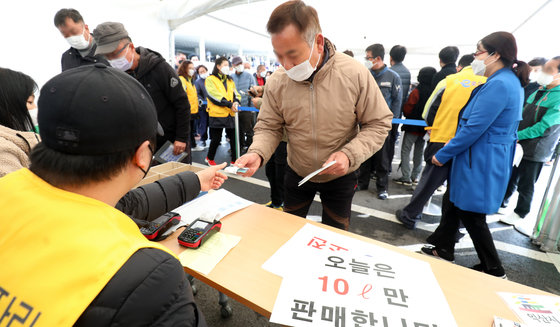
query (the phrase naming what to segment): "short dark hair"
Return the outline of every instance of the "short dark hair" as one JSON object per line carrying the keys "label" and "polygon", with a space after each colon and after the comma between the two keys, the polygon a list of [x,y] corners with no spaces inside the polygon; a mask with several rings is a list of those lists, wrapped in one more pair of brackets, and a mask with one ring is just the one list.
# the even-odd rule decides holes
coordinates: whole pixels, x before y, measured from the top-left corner
{"label": "short dark hair", "polygon": [[131,149],[127,151],[112,154],[102,155],[79,155],[63,153],[52,149],[48,147],[41,142],[33,148],[30,154],[30,170],[42,179],[54,186],[76,186],[85,185],[97,182],[107,181],[119,174],[133,158],[137,149]]}
{"label": "short dark hair", "polygon": [[350,50],[347,50],[343,51],[343,53],[351,57],[354,57],[354,55],[352,51]]}
{"label": "short dark hair", "polygon": [[371,53],[374,58],[379,57],[381,57],[382,60],[384,60],[385,50],[383,45],[381,44],[375,44],[368,46],[366,49],[366,53],[369,52]]}
{"label": "short dark hair", "polygon": [[55,15],[54,19],[54,23],[55,27],[57,27],[65,25],[66,21],[67,17],[68,18],[72,19],[75,23],[84,22],[83,18],[79,12],[75,9],[71,8],[63,8],[58,11]]}
{"label": "short dark hair", "polygon": [[196,73],[199,74],[200,74],[199,71],[200,68],[204,68],[207,72],[208,70],[206,66],[201,64],[202,65],[197,66],[196,69]]}
{"label": "short dark hair", "polygon": [[459,59],[458,66],[465,67],[470,66],[471,64],[474,60],[474,55],[472,54],[466,54],[468,55],[464,55]]}
{"label": "short dark hair", "polygon": [[394,62],[396,63],[400,63],[405,60],[404,59],[407,53],[407,48],[401,45],[396,45],[392,47],[390,51],[390,55]]}
{"label": "short dark hair", "polygon": [[26,105],[28,98],[33,95],[38,88],[34,80],[29,76],[23,73],[5,68],[0,68],[0,125],[19,131],[29,131],[33,129],[33,123]]}
{"label": "short dark hair", "polygon": [[267,30],[269,34],[273,34],[281,32],[289,25],[294,25],[301,34],[302,38],[311,46],[316,34],[321,33],[321,29],[317,12],[313,7],[306,5],[302,0],[291,0],[282,4],[275,8],[270,17],[267,24]]}
{"label": "short dark hair", "polygon": [[443,64],[449,64],[454,63],[456,62],[459,55],[459,49],[455,46],[447,46],[442,49],[439,53],[439,58]]}
{"label": "short dark hair", "polygon": [[544,57],[536,57],[534,58],[528,62],[528,65],[532,67],[541,66],[545,65],[547,61]]}

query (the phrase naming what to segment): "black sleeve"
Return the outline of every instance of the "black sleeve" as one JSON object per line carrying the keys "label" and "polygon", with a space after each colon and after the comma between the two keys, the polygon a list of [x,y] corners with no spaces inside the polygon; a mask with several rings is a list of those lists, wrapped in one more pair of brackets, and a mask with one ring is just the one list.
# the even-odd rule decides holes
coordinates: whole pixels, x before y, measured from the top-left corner
{"label": "black sleeve", "polygon": [[178,260],[167,253],[158,249],[150,248],[143,248],[134,253],[116,273],[82,314],[74,325],[79,327],[96,326],[172,326],[206,327],[206,323],[194,300],[190,284],[187,279],[182,266]]}
{"label": "black sleeve", "polygon": [[425,120],[426,120],[428,126],[432,126],[436,115],[440,105],[441,104],[442,96],[445,92],[441,92],[433,102],[429,109],[428,113]]}
{"label": "black sleeve", "polygon": [[213,98],[212,97],[208,97],[208,101],[209,100],[216,105],[224,107],[232,108],[234,102],[236,102],[236,101],[235,97],[233,102],[228,101],[224,96],[220,101],[217,101]]}
{"label": "black sleeve", "polygon": [[166,77],[164,79],[165,84],[163,89],[170,104],[175,111],[175,141],[178,141],[188,143],[190,131],[190,104],[188,100],[187,95],[183,88],[178,76],[174,70],[165,61],[159,64],[161,75]]}
{"label": "black sleeve", "polygon": [[121,198],[115,207],[122,212],[136,219],[150,221],[183,204],[195,198],[200,193],[200,182],[197,175],[192,172],[183,172],[137,188],[130,191]]}

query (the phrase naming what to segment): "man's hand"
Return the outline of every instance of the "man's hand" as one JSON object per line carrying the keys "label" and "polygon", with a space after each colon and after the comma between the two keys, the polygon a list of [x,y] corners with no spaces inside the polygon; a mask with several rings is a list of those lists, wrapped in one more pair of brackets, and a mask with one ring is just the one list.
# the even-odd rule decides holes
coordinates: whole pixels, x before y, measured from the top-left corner
{"label": "man's hand", "polygon": [[435,166],[440,166],[440,167],[444,165],[438,161],[435,155],[432,158],[432,164],[437,165]]}
{"label": "man's hand", "polygon": [[260,97],[256,97],[251,99],[252,102],[254,107],[258,109],[260,109],[260,107],[262,103],[262,98]]}
{"label": "man's hand", "polygon": [[242,168],[248,168],[247,172],[241,175],[241,176],[245,177],[249,177],[253,175],[260,167],[262,162],[262,158],[256,153],[247,153],[236,160],[235,164],[236,166]]}
{"label": "man's hand", "polygon": [[173,154],[176,155],[178,155],[184,152],[186,148],[186,144],[185,142],[175,141],[174,144]]}
{"label": "man's hand", "polygon": [[318,174],[320,175],[328,175],[326,174],[332,175],[343,176],[348,173],[349,165],[349,160],[346,154],[340,151],[332,154],[323,165],[323,167],[334,160],[336,160],[336,163],[330,167]]}
{"label": "man's hand", "polygon": [[208,191],[211,189],[217,189],[221,187],[225,180],[229,179],[225,174],[219,171],[220,170],[226,167],[227,163],[223,163],[220,165],[212,166],[196,173],[199,179],[201,191]]}

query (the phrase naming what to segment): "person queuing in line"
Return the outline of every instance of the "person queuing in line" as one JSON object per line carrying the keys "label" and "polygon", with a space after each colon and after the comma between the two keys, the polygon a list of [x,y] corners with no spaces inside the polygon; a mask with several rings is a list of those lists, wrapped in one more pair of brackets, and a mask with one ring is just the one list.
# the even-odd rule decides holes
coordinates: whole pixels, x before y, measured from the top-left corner
{"label": "person queuing in line", "polygon": [[424,152],[425,166],[418,184],[408,204],[402,209],[397,210],[395,214],[397,219],[407,228],[414,229],[417,221],[421,219],[424,205],[428,202],[433,193],[448,179],[450,162],[440,167],[433,164],[431,160],[433,155],[438,151],[450,140],[455,136],[460,111],[466,104],[473,90],[486,81],[486,77],[474,74],[470,65],[473,60],[473,54],[462,56],[458,67],[465,67],[458,73],[449,75],[438,84],[425,105],[422,117],[426,120],[428,127],[426,128],[430,136],[429,141]]}
{"label": "person queuing in line", "polygon": [[22,73],[5,68],[0,68],[0,177],[18,169],[29,166],[29,161],[28,157],[31,150],[40,141],[34,130],[34,124],[29,111],[36,111],[35,96],[37,85],[31,77]]}
{"label": "person queuing in line", "polygon": [[402,100],[401,113],[408,98],[411,84],[411,76],[410,72],[407,67],[403,64],[407,51],[406,47],[399,45],[394,45],[389,52],[390,56],[390,61],[391,69],[398,74],[401,80],[402,88]]}
{"label": "person queuing in line", "polygon": [[[133,78],[122,72],[99,63],[69,70],[49,80],[41,90],[39,123],[42,142],[33,148],[30,155],[30,169],[24,168],[0,178],[0,220],[3,230],[0,239],[3,249],[0,254],[3,267],[0,271],[0,283],[6,292],[30,304],[27,317],[35,324],[49,326],[139,326],[147,323],[163,326],[207,326],[197,306],[181,263],[171,251],[157,243],[148,241],[129,217],[114,208],[116,202],[146,175],[151,163],[157,133],[161,133],[154,104],[144,87]],[[200,190],[219,188],[227,177],[214,167],[196,174],[196,181],[189,185],[189,194],[198,194]],[[55,302],[44,294],[58,294]]]}
{"label": "person queuing in line", "polygon": [[496,32],[486,36],[478,43],[474,61],[471,65],[474,73],[488,77],[487,82],[474,90],[466,106],[462,109],[456,134],[449,142],[432,157],[432,162],[439,167],[452,160],[452,164],[449,177],[448,190],[444,196],[442,206],[447,208],[442,214],[440,225],[429,238],[432,245],[421,248],[423,253],[452,261],[454,257],[455,236],[462,221],[472,240],[480,262],[471,268],[497,277],[506,278],[505,272],[496,249],[486,221],[486,215],[495,213],[502,202],[511,173],[517,136],[517,130],[521,117],[523,101],[523,86],[527,85],[529,72],[528,64],[517,60],[517,47],[515,37],[509,32]]}
{"label": "person queuing in line", "polygon": [[203,65],[196,66],[197,77],[195,83],[199,105],[199,117],[198,130],[197,134],[200,135],[200,139],[202,147],[207,147],[208,133],[208,122],[209,118],[207,110],[207,97],[208,97],[205,86],[205,79],[209,76],[207,67]]}
{"label": "person queuing in line", "polygon": [[94,38],[90,33],[88,25],[84,21],[82,16],[77,10],[69,8],[65,8],[59,10],[55,15],[54,20],[54,24],[71,47],[63,53],[61,59],[61,65],[62,71],[84,65],[93,64],[99,62],[109,65],[104,57],[95,53],[97,46]]}
{"label": "person queuing in line", "polygon": [[[383,45],[379,44],[374,44],[366,48],[366,59],[365,64],[375,79],[383,96],[386,103],[393,113],[393,118],[401,118],[402,85],[399,75],[384,64],[385,51]],[[398,124],[392,124],[392,128],[381,149],[373,155],[361,165],[357,187],[357,191],[368,189],[369,185],[371,171],[375,171],[377,192],[378,199],[384,200],[388,198],[388,177],[391,171],[391,167],[395,145],[398,134]]]}
{"label": "person queuing in line", "polygon": [[208,97],[207,102],[209,118],[210,137],[211,141],[206,159],[205,160],[208,165],[212,166],[216,166],[215,157],[216,153],[221,141],[223,132],[225,128],[226,137],[229,139],[231,154],[231,163],[233,164],[237,157],[236,151],[235,120],[234,118],[239,106],[240,97],[235,87],[232,77],[230,77],[229,62],[226,57],[219,57],[216,61],[211,75],[205,81],[205,86]]}
{"label": "person queuing in line", "polygon": [[190,60],[186,60],[181,63],[179,67],[177,72],[181,81],[182,86],[186,93],[189,101],[190,107],[190,147],[191,151],[201,151],[205,149],[197,145],[195,138],[195,134],[197,133],[196,123],[198,119],[199,111],[199,103],[196,86],[195,85],[195,69],[194,65]]}
{"label": "person queuing in line", "polygon": [[530,82],[524,89],[524,103],[526,103],[530,95],[539,89],[540,85],[537,81],[538,76],[539,77],[542,70],[547,61],[544,57],[537,57],[529,61],[528,64],[530,68],[530,73],[529,78]]}
{"label": "person queuing in line", "polygon": [[[284,203],[284,180],[287,164],[287,136],[284,131],[282,139],[274,152],[265,166],[265,173],[270,185],[270,200],[265,206],[282,211]],[[252,101],[255,108],[260,109],[262,105],[262,96],[266,87],[256,86],[252,88],[253,93],[258,96],[252,98]]]}
{"label": "person queuing in line", "polygon": [[515,210],[511,214],[500,219],[500,221],[510,225],[514,225],[526,217],[530,211],[534,190],[534,186],[537,181],[544,163],[550,160],[560,137],[560,55],[546,62],[536,79],[541,87],[530,96],[523,111],[523,118],[519,126],[518,136],[519,142],[523,149],[523,157],[518,167],[514,167],[502,205],[507,206],[509,199],[517,188],[519,195]]}
{"label": "person queuing in line", "polygon": [[256,85],[260,86],[264,86],[266,83],[266,77],[267,73],[266,68],[263,64],[259,65],[258,64],[256,72],[254,74],[254,78],[256,82]]}
{"label": "person queuing in line", "polygon": [[[404,133],[402,140],[401,151],[401,164],[400,164],[402,175],[399,179],[393,180],[398,184],[409,186],[418,183],[418,178],[422,169],[422,156],[425,144],[424,136],[426,132],[422,126],[405,125],[400,128]],[[431,67],[424,67],[419,71],[418,78],[419,83],[416,87],[410,94],[403,108],[404,116],[408,119],[421,120],[423,111],[426,103],[431,94],[431,82],[436,72],[435,68]],[[412,171],[410,165],[410,153],[414,146],[413,163]]]}
{"label": "person queuing in line", "polygon": [[[240,94],[240,106],[245,107],[251,107],[252,105],[251,97],[248,93],[249,89],[256,84],[256,83],[252,75],[245,68],[241,57],[235,56],[232,60],[232,66],[234,67],[235,73],[231,76],[235,84],[235,88]],[[242,111],[238,113],[239,119],[239,131],[237,131],[239,136],[239,141],[242,153],[246,152],[246,151],[252,142],[254,132],[253,131],[255,116],[254,112],[246,111]]]}
{"label": "person queuing in line", "polygon": [[[247,153],[236,161],[237,166],[250,168],[244,176],[252,176],[262,164],[267,163],[277,148],[285,130],[288,138],[286,175],[284,179],[284,211],[305,218],[316,194],[320,193],[322,208],[322,223],[347,230],[349,226],[352,200],[357,179],[356,171],[361,163],[381,148],[390,128],[392,115],[373,77],[363,65],[348,56],[336,51],[334,45],[323,36],[316,10],[299,0],[291,0],[276,7],[268,20],[267,28],[275,54],[282,65],[267,81],[262,104],[255,129],[254,141]],[[328,164],[332,165],[299,187],[302,178]]]}
{"label": "person queuing in line", "polygon": [[447,76],[451,74],[455,74],[457,71],[456,64],[459,54],[459,49],[454,46],[448,46],[441,49],[438,55],[440,62],[441,70],[434,75],[431,87],[433,91],[436,88],[437,84]]}
{"label": "person queuing in line", "polygon": [[168,141],[173,145],[173,154],[178,155],[185,151],[189,136],[190,105],[186,94],[182,88],[177,74],[160,54],[144,47],[135,47],[123,24],[116,22],[106,22],[97,26],[92,33],[98,45],[95,54],[102,54],[107,58],[111,66],[128,73],[141,83],[147,90],[155,104],[158,114],[157,118],[164,131],[164,135],[157,137],[156,151]]}

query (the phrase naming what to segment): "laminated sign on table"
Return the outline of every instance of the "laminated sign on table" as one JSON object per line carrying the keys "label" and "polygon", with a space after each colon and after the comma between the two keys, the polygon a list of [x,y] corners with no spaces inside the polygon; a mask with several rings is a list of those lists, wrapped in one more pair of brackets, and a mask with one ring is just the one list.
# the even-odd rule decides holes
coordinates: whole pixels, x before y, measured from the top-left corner
{"label": "laminated sign on table", "polygon": [[457,326],[443,293],[428,263],[407,256],[390,250],[318,227],[306,224],[264,264],[263,268],[284,278],[271,315],[271,322],[292,326],[322,326],[449,327]]}

